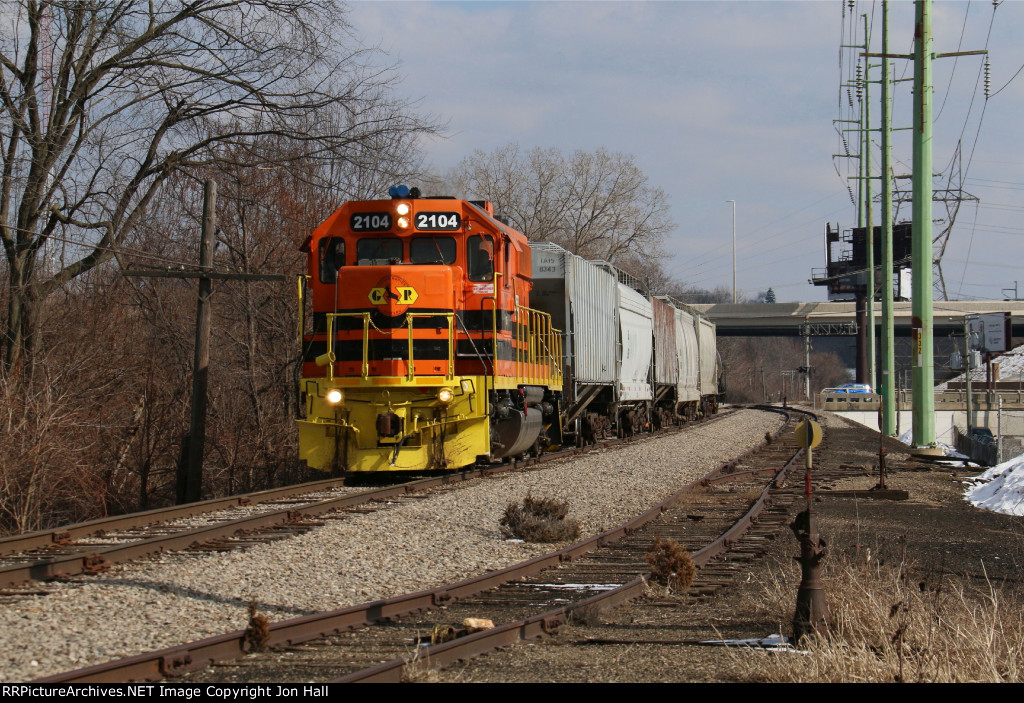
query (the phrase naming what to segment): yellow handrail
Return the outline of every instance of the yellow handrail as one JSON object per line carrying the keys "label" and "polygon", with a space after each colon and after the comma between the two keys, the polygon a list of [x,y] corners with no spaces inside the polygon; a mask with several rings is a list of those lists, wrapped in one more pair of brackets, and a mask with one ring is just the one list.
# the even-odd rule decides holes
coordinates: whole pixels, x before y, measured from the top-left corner
{"label": "yellow handrail", "polygon": [[[454,375],[454,313],[420,313],[406,312],[405,324],[407,331],[408,350],[407,377],[409,381],[415,380],[415,373],[413,345],[413,318],[418,317],[444,317],[446,321],[448,330],[448,347],[446,379],[452,379]],[[369,362],[368,358],[369,342],[369,330],[371,326],[380,333],[385,332],[372,323],[370,312],[354,312],[352,313],[327,313],[327,354],[329,358],[333,358],[333,348],[335,341],[334,320],[341,317],[360,318],[363,326],[362,335],[362,353],[361,376],[364,380],[369,378]],[[333,380],[334,365],[332,361],[328,366],[328,380]]]}
{"label": "yellow handrail", "polygon": [[[561,364],[562,352],[562,332],[552,326],[550,315],[541,311],[516,304],[516,320],[513,333],[515,372],[517,378],[533,380],[539,381],[549,380],[561,386],[563,379]],[[422,312],[407,312],[404,325],[407,329],[408,354],[407,379],[412,382],[415,378],[414,337],[414,318],[419,317],[444,317],[448,328],[448,346],[446,379],[451,380],[455,374],[455,338],[454,313]],[[371,327],[383,333],[372,321],[370,312],[353,312],[349,313],[327,313],[327,356],[332,359],[335,341],[335,319],[344,317],[361,319],[362,323],[362,343],[361,376],[364,380],[369,378],[369,331]],[[496,362],[498,352],[498,309],[493,309],[492,314],[492,355]],[[334,377],[334,361],[328,363],[327,375],[331,381]],[[547,375],[538,375],[538,366],[547,366]]]}
{"label": "yellow handrail", "polygon": [[407,377],[410,382],[415,379],[413,343],[413,318],[418,317],[439,317],[443,316],[446,320],[448,328],[448,351],[446,380],[454,378],[454,313],[420,313],[406,312],[406,324],[408,328],[408,362]]}

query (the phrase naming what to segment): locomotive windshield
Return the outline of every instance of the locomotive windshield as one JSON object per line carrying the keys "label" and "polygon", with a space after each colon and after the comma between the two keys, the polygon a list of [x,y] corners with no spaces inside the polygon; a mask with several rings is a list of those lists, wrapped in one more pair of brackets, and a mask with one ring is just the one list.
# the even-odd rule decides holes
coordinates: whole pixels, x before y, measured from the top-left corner
{"label": "locomotive windshield", "polygon": [[358,265],[384,265],[401,262],[403,257],[402,244],[400,239],[392,237],[382,237],[380,238],[364,238],[357,241],[356,256]]}
{"label": "locomotive windshield", "polygon": [[456,242],[453,237],[424,237],[411,240],[410,245],[410,260],[412,264],[441,264],[447,265],[455,263],[457,250]]}

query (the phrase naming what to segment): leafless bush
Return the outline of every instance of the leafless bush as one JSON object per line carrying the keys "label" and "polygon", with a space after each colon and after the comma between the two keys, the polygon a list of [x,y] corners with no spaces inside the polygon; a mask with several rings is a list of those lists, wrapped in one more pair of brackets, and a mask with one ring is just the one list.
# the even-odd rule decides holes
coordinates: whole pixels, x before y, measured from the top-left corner
{"label": "leafless bush", "polygon": [[534,498],[529,494],[520,505],[512,502],[508,505],[500,522],[502,534],[507,538],[518,538],[528,542],[537,542],[546,543],[572,540],[578,538],[580,529],[578,522],[567,517],[568,509],[568,502],[544,498]]}
{"label": "leafless bush", "polygon": [[673,540],[662,541],[658,536],[648,551],[647,559],[652,571],[652,575],[657,582],[677,592],[686,590],[693,582],[696,576],[696,568],[688,552],[680,546]]}

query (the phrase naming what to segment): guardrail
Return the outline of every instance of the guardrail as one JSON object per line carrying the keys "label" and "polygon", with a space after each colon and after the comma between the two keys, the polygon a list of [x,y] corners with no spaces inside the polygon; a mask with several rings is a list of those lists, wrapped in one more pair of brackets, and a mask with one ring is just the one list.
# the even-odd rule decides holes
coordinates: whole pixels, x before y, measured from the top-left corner
{"label": "guardrail", "polygon": [[[876,393],[849,393],[835,389],[825,389],[817,394],[816,407],[832,410],[870,410],[877,409],[882,397]],[[1004,390],[986,390],[972,391],[970,398],[976,412],[995,412],[1001,399],[1004,409],[1024,409],[1024,390]],[[935,393],[935,409],[966,409],[967,395],[965,390],[948,390]],[[913,406],[912,390],[902,389],[895,394],[896,410],[911,410]]]}

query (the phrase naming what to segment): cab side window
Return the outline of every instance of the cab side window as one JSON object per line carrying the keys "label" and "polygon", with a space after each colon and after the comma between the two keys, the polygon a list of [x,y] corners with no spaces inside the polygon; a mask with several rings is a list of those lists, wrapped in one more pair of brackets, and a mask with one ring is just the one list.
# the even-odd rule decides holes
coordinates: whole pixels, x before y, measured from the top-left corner
{"label": "cab side window", "polygon": [[474,235],[467,238],[467,276],[470,281],[488,281],[493,280],[494,271],[493,256],[494,249],[493,240],[490,235]]}
{"label": "cab side window", "polygon": [[337,282],[339,269],[345,265],[345,240],[339,237],[325,237],[320,240],[318,245],[319,261],[319,278],[321,283],[332,284]]}

